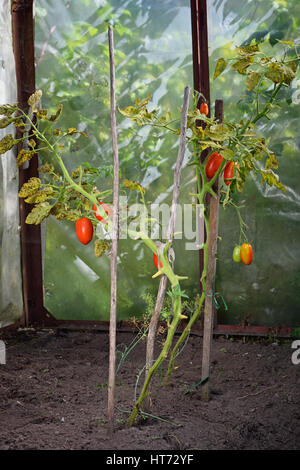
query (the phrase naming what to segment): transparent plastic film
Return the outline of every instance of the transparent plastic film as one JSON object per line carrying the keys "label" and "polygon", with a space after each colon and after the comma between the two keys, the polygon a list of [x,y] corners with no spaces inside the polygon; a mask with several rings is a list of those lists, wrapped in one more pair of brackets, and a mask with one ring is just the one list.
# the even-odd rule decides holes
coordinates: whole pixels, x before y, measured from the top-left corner
{"label": "transparent plastic film", "polygon": [[[37,87],[43,90],[43,107],[55,109],[58,103],[63,103],[63,114],[59,125],[64,128],[76,127],[88,135],[88,139],[82,136],[73,137],[62,152],[64,162],[70,172],[85,161],[103,172],[96,184],[102,191],[112,187],[112,153],[109,100],[109,66],[107,32],[107,21],[114,23],[117,106],[123,108],[132,105],[137,98],[144,100],[150,93],[149,110],[159,107],[164,112],[169,111],[179,119],[185,85],[192,85],[192,49],[190,7],[189,1],[142,1],[98,1],[78,0],[61,4],[57,15],[57,1],[43,0],[36,4],[35,14],[37,81]],[[109,256],[95,258],[93,242],[83,247],[77,239],[73,222],[59,221],[50,216],[46,224],[46,247],[44,257],[45,306],[56,318],[90,320],[109,320],[110,273]],[[120,166],[121,196],[125,194],[122,184],[123,179],[138,181],[146,190],[145,197],[148,202],[170,204],[172,196],[173,173],[178,151],[178,137],[164,132],[154,132],[148,127],[137,127],[118,111],[117,116]],[[160,279],[152,279],[155,270],[151,251],[140,241],[121,239],[119,245],[118,270],[118,320],[143,315],[146,307],[145,294],[154,298]],[[185,240],[176,240],[174,244],[176,255],[176,270],[189,278],[184,287],[192,296],[196,294],[199,284],[198,256],[192,251],[185,251]],[[189,194],[194,183],[194,171],[186,167],[183,172],[181,202],[191,203]],[[140,193],[127,191],[129,206],[140,201]],[[112,201],[111,194],[103,201],[109,205]],[[41,152],[41,161],[47,157]]]}
{"label": "transparent plastic film", "polygon": [[[253,246],[253,263],[249,266],[233,262],[232,253],[234,246],[239,244],[239,221],[235,208],[220,209],[219,233],[222,240],[218,244],[217,277],[217,292],[221,293],[226,301],[227,310],[221,300],[218,315],[218,323],[231,324],[271,326],[298,326],[300,321],[300,266],[299,261],[300,249],[299,245],[300,229],[300,198],[299,185],[300,163],[299,119],[300,106],[300,73],[298,68],[297,75],[289,88],[283,87],[278,95],[280,107],[272,109],[271,120],[263,119],[257,124],[266,137],[266,141],[278,159],[280,179],[286,188],[285,192],[261,184],[259,179],[253,179],[248,182],[243,193],[234,195],[234,202],[241,207],[241,214],[248,227],[247,238]],[[299,48],[300,34],[299,28],[300,16],[300,1],[282,2],[271,1],[257,2],[247,2],[247,9],[244,2],[228,1],[209,2],[209,32],[212,99],[224,99],[225,119],[230,120],[242,115],[243,104],[237,102],[242,97],[250,100],[250,94],[245,96],[245,78],[229,69],[215,80],[212,79],[217,59],[229,55],[234,47],[248,44],[254,39],[260,43],[270,55],[275,54],[277,40],[294,41]]]}
{"label": "transparent plastic film", "polygon": [[[0,309],[0,328],[13,323],[21,317],[23,309],[22,290],[22,283],[20,263],[21,258],[20,251],[19,215],[18,192],[18,173],[16,165],[16,158],[13,151],[9,151],[5,155],[1,156],[0,175],[0,234],[1,246],[0,250],[1,276]],[[10,2],[1,2],[0,7],[0,33],[1,55],[0,78],[0,104],[14,103],[17,101],[16,96],[15,66],[12,45],[11,17],[10,10]],[[11,133],[14,133],[14,127],[10,128],[0,129],[0,138],[4,137],[9,129]]]}

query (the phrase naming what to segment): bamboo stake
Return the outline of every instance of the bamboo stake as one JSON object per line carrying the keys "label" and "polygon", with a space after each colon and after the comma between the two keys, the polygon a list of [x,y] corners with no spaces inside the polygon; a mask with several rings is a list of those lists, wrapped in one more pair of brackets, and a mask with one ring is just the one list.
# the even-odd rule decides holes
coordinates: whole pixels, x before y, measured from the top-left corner
{"label": "bamboo stake", "polygon": [[113,29],[110,25],[108,31],[110,66],[110,95],[111,117],[112,142],[113,156],[113,211],[112,234],[112,243],[110,269],[111,273],[111,293],[110,314],[109,337],[109,373],[108,396],[108,432],[111,436],[114,431],[114,406],[115,384],[116,350],[116,322],[117,300],[117,259],[118,243],[119,203],[119,162],[117,136],[116,109],[115,84],[115,73],[114,50]]}
{"label": "bamboo stake", "polygon": [[[176,212],[180,191],[180,185],[182,166],[186,148],[186,121],[189,104],[190,88],[186,87],[184,91],[184,97],[181,122],[181,129],[179,147],[174,176],[174,181],[172,203],[171,211],[167,234],[167,240],[172,240],[174,235],[176,220]],[[147,341],[146,355],[147,373],[153,362],[154,354],[154,349],[155,339],[161,311],[163,304],[168,280],[166,275],[163,275],[160,281],[159,288],[156,301],[155,310],[150,322]],[[151,404],[150,397],[149,395],[148,404],[149,408]]]}

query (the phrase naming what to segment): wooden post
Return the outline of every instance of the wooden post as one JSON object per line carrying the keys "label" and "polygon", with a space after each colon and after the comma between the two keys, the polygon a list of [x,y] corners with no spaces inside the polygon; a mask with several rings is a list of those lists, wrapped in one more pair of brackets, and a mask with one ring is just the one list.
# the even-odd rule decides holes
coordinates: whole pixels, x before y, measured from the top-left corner
{"label": "wooden post", "polygon": [[[209,117],[210,115],[210,91],[209,68],[208,43],[207,9],[207,4],[206,0],[190,0],[191,10],[192,37],[193,57],[193,73],[194,89],[204,95],[209,108]],[[203,250],[199,250],[199,263],[200,279],[203,271],[204,259]],[[206,239],[204,221],[199,227],[199,239]],[[208,153],[208,149],[203,151],[200,157],[201,161],[204,161]],[[199,108],[203,100],[203,98],[197,103]],[[209,204],[209,194],[206,198],[206,203]],[[200,283],[200,295],[202,292],[202,286]],[[204,126],[204,123],[199,122],[199,125]]]}
{"label": "wooden post", "polygon": [[[210,232],[208,242],[208,261],[206,281],[206,293],[203,328],[203,345],[202,368],[202,380],[210,376],[210,370],[212,347],[215,306],[214,301],[214,290],[216,267],[217,241],[218,237],[219,205],[219,182],[217,181],[214,187],[217,197],[210,197],[209,216]],[[216,100],[215,107],[215,117],[219,122],[223,122],[223,110],[224,108],[222,100]],[[205,402],[209,400],[209,379],[202,385],[202,398]]]}
{"label": "wooden post", "polygon": [[[184,92],[184,96],[181,119],[181,129],[179,141],[179,146],[175,170],[174,173],[174,178],[172,202],[171,211],[167,233],[167,241],[172,240],[174,236],[177,212],[176,212],[180,194],[180,186],[182,167],[186,149],[186,127],[190,96],[190,87],[186,86]],[[151,318],[148,334],[146,352],[146,375],[148,374],[148,370],[152,365],[154,358],[154,351],[155,339],[160,316],[163,305],[168,280],[166,274],[161,277],[156,301],[155,310]],[[151,398],[149,394],[147,406],[149,410],[151,406]]]}
{"label": "wooden post", "polygon": [[[40,323],[46,319],[49,315],[43,304],[43,285],[42,262],[41,237],[41,230],[40,225],[29,225],[25,223],[26,218],[33,206],[21,199],[19,200],[21,235],[21,254],[24,312],[24,317],[23,322],[27,325]],[[28,109],[28,105],[27,101],[31,94],[35,92],[34,38],[33,4],[33,0],[13,0],[11,9],[12,18],[13,45],[16,68],[17,91],[18,99],[18,106],[26,112]],[[19,188],[32,177],[38,177],[38,157],[36,154],[30,161],[27,167],[23,167],[19,169]],[[21,137],[19,130],[17,128],[17,137]]]}
{"label": "wooden post", "polygon": [[108,34],[109,44],[110,68],[110,91],[111,113],[112,146],[113,148],[113,213],[112,236],[111,262],[110,266],[111,270],[111,295],[110,314],[109,337],[109,373],[108,396],[108,433],[112,436],[114,429],[114,410],[115,380],[116,348],[116,330],[117,296],[117,259],[119,226],[119,164],[117,134],[116,111],[115,82],[114,44],[113,35],[113,28],[109,26]]}

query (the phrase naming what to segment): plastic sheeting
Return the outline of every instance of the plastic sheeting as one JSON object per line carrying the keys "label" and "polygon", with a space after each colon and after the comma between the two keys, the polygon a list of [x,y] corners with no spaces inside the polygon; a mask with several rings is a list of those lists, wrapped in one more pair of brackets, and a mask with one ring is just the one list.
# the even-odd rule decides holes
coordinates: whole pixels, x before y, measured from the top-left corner
{"label": "plastic sheeting", "polygon": [[[174,111],[181,103],[184,86],[192,83],[190,8],[189,1],[130,1],[82,0],[60,3],[58,14],[55,0],[41,0],[36,7],[36,54],[38,87],[43,89],[43,107],[54,106],[60,102],[64,104],[63,127],[78,127],[90,135],[88,143],[82,138],[73,140],[63,158],[70,170],[84,160],[98,167],[112,164],[108,101],[108,56],[105,21],[113,19],[117,25],[115,35],[117,68],[118,104],[123,107],[132,103],[134,99],[153,93],[152,104]],[[274,113],[272,125],[262,124],[279,159],[281,179],[287,188],[286,194],[259,186],[256,181],[250,181],[241,197],[235,201],[246,206],[242,214],[249,228],[248,237],[254,247],[254,261],[251,266],[237,265],[232,260],[232,248],[239,240],[238,218],[232,209],[220,210],[220,234],[222,238],[218,248],[217,291],[222,294],[227,306],[226,310],[219,294],[218,323],[281,326],[299,326],[299,281],[300,277],[299,252],[299,139],[297,135],[299,83],[296,79],[289,95],[282,91],[282,111]],[[47,222],[44,274],[45,280],[45,305],[55,317],[67,319],[107,320],[109,311],[109,259],[95,259],[92,246],[82,248],[77,241],[73,224],[50,218]],[[216,0],[208,2],[210,61],[212,72],[217,58],[223,55],[226,48],[241,44],[251,37],[263,38],[270,34],[270,48],[274,38],[299,39],[299,2],[295,0],[286,8],[285,2],[248,0],[247,4],[233,0]],[[147,129],[139,139],[130,132],[128,123],[118,117],[120,132],[120,152],[122,177],[137,180],[146,187],[149,201],[169,202],[172,188],[172,169],[177,153],[177,142],[167,138],[153,139]],[[153,272],[152,255],[140,242],[120,241],[118,319],[141,315],[145,308],[144,293],[156,291],[158,281],[150,279]],[[183,287],[192,299],[199,289],[198,252],[186,251],[182,242],[175,241],[176,271],[190,277]],[[232,82],[230,71],[211,85],[212,99],[225,99],[225,118],[234,117],[239,110],[234,104],[244,89],[240,80]],[[181,202],[191,202],[187,193],[194,189],[193,173],[185,168]],[[108,176],[99,182],[104,189],[112,183]],[[292,104],[285,102],[290,97]]]}
{"label": "plastic sheeting", "polygon": [[[122,107],[129,106],[137,97],[144,98],[152,92],[151,108],[157,106],[178,113],[177,109],[182,103],[184,87],[192,84],[192,48],[189,1],[96,1],[78,0],[61,4],[58,16],[56,1],[44,0],[36,3],[36,44],[37,86],[43,90],[43,108],[61,103],[65,106],[60,126],[67,127],[77,127],[88,134],[89,139],[74,139],[63,155],[65,163],[70,170],[86,160],[96,167],[112,166],[109,107],[109,70],[106,21],[112,19],[117,23],[115,29],[115,46],[117,86],[117,104]],[[45,306],[55,317],[65,319],[109,320],[110,286],[109,261],[107,257],[95,258],[92,244],[82,247],[76,238],[74,224],[49,218],[47,222],[45,259],[44,270]],[[131,124],[118,113],[121,179],[126,178],[138,181],[147,189],[146,198],[153,202],[170,202],[172,194],[173,172],[172,167],[175,163],[178,149],[178,137],[153,137],[148,128],[141,130],[138,136],[130,130]],[[142,243],[131,240],[120,240],[118,270],[119,293],[118,306],[118,319],[141,315],[145,309],[144,295],[149,291],[155,294],[159,281],[151,278],[155,271],[151,253]],[[198,257],[193,250],[181,257],[183,241],[177,240],[176,270],[190,277],[185,288],[196,293],[199,279]],[[191,190],[194,176],[192,170],[186,169],[183,178],[182,201],[191,202],[188,194]],[[98,187],[106,189],[111,186],[111,176],[98,181]],[[131,193],[129,204],[137,202],[136,193]]]}
{"label": "plastic sheeting", "polygon": [[[21,317],[23,309],[21,272],[20,263],[20,246],[18,193],[18,172],[16,166],[15,152],[11,151],[1,156],[0,175],[0,230],[1,250],[0,254],[1,272],[0,315],[0,328],[13,323]],[[0,7],[0,42],[1,46],[0,53],[0,104],[16,103],[16,91],[15,68],[12,46],[12,40],[10,6],[10,2],[1,2]],[[2,138],[7,132],[8,128],[0,131],[0,138]],[[14,127],[9,131],[14,133]]]}
{"label": "plastic sheeting", "polygon": [[[260,185],[258,179],[249,181],[242,195],[235,196],[235,204],[246,206],[240,211],[248,227],[247,235],[254,248],[254,259],[251,266],[238,265],[232,261],[232,252],[234,245],[239,243],[239,221],[234,208],[220,209],[219,233],[222,239],[218,246],[217,281],[217,291],[222,294],[229,310],[226,310],[220,297],[220,308],[218,312],[218,323],[270,326],[298,326],[300,322],[300,247],[299,243],[300,233],[299,189],[300,157],[299,123],[300,113],[300,73],[299,69],[290,89],[283,89],[279,95],[281,107],[272,111],[272,121],[259,121],[259,128],[267,137],[268,143],[278,158],[280,179],[286,187],[286,192]],[[276,53],[275,43],[278,39],[295,41],[299,46],[300,38],[300,1],[280,2],[267,0],[263,2],[248,1],[246,9],[244,2],[225,0],[209,2],[209,32],[211,77],[218,57],[224,56],[229,48],[250,42],[254,38],[259,41],[266,38],[270,55]],[[225,119],[233,119],[241,115],[241,110],[236,103],[244,92],[244,80],[229,70],[211,84],[212,99],[223,98],[225,105]]]}

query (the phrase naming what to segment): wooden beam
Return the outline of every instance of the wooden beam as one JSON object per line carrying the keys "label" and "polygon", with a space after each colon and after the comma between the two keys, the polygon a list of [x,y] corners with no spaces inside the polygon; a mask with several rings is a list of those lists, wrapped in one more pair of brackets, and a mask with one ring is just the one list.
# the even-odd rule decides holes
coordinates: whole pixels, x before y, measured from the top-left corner
{"label": "wooden beam", "polygon": [[[25,203],[23,199],[19,199],[21,235],[21,256],[24,310],[23,320],[26,326],[33,324],[40,323],[49,313],[44,309],[43,302],[42,254],[41,249],[41,226],[29,225],[25,223],[26,218],[33,206],[29,204]],[[30,95],[35,92],[34,36],[33,5],[33,0],[12,0],[12,17],[13,45],[16,69],[18,106],[26,112],[28,109],[27,101]],[[36,154],[30,161],[28,165],[19,169],[19,188],[32,177],[38,177],[38,157]],[[17,129],[17,137],[20,137],[20,130]]]}

